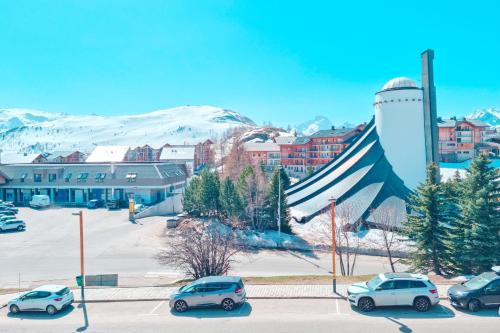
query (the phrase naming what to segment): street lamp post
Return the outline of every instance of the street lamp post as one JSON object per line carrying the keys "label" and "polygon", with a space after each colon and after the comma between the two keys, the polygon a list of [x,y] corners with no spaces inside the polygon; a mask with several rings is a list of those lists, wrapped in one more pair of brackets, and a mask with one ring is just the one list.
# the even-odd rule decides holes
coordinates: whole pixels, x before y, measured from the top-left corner
{"label": "street lamp post", "polygon": [[331,205],[331,226],[332,248],[332,274],[333,292],[337,294],[336,285],[336,261],[335,257],[336,249],[335,228],[335,209],[336,199],[332,197],[329,201],[330,201]]}
{"label": "street lamp post", "polygon": [[281,166],[279,166],[278,169],[278,211],[278,236],[280,240],[281,238]]}
{"label": "street lamp post", "polygon": [[71,214],[79,217],[79,223],[80,245],[80,267],[81,289],[81,296],[82,302],[85,302],[84,293],[84,283],[85,279],[84,278],[84,246],[83,225],[83,214],[81,210],[79,212]]}

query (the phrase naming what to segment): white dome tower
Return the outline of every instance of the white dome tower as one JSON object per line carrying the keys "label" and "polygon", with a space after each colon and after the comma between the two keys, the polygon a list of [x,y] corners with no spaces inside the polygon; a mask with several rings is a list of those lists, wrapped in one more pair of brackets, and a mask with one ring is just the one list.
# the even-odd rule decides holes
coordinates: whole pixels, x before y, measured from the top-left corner
{"label": "white dome tower", "polygon": [[407,187],[414,190],[421,182],[425,181],[426,171],[426,157],[424,121],[423,90],[417,86],[413,80],[405,77],[400,77],[391,80],[384,85],[381,91],[376,94],[374,106],[375,110],[375,119],[376,129],[386,156],[393,168],[395,173],[402,179]]}

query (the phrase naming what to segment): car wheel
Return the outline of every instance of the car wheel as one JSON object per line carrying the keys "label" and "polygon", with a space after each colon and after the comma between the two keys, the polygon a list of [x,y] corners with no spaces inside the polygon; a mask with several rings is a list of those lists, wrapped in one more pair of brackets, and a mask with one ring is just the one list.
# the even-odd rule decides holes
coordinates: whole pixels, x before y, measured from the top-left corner
{"label": "car wheel", "polygon": [[22,231],[23,229],[23,227],[22,226],[18,226],[17,229],[18,231]]}
{"label": "car wheel", "polygon": [[468,306],[468,310],[472,312],[476,312],[480,310],[481,306],[480,301],[476,299],[473,299],[469,301]]}
{"label": "car wheel", "polygon": [[227,298],[223,300],[221,304],[222,309],[224,309],[226,311],[232,311],[234,309],[235,305],[234,301],[232,299],[228,298]]}
{"label": "car wheel", "polygon": [[363,312],[369,312],[374,310],[375,306],[374,300],[368,297],[363,297],[358,301],[358,305],[359,309]]}
{"label": "car wheel", "polygon": [[50,315],[54,315],[57,311],[57,310],[53,305],[49,305],[48,307],[47,305],[46,312]]}
{"label": "car wheel", "polygon": [[9,308],[10,312],[14,314],[16,314],[20,312],[20,310],[18,306],[16,305],[11,305]]}
{"label": "car wheel", "polygon": [[179,300],[175,302],[174,307],[175,311],[180,313],[185,312],[188,308],[187,303],[183,300]]}
{"label": "car wheel", "polygon": [[429,310],[431,306],[431,304],[428,298],[424,297],[417,297],[414,301],[414,307],[416,311],[421,312],[425,312]]}

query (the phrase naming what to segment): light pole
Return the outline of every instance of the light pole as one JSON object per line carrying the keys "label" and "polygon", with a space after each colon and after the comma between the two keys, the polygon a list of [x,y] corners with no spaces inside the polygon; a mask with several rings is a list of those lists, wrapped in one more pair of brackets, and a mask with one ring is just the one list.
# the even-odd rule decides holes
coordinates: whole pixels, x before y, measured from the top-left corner
{"label": "light pole", "polygon": [[335,228],[335,209],[336,199],[333,197],[329,200],[331,204],[331,226],[332,248],[332,274],[333,292],[337,294],[336,285],[336,261],[335,257],[336,249]]}
{"label": "light pole", "polygon": [[282,165],[278,166],[278,223],[278,236],[280,240],[281,238],[281,166]]}
{"label": "light pole", "polygon": [[81,289],[81,298],[83,303],[85,302],[84,293],[84,280],[85,282],[84,275],[84,251],[83,220],[83,214],[81,210],[80,211],[76,213],[72,213],[72,215],[79,216],[79,223],[80,245],[80,267]]}

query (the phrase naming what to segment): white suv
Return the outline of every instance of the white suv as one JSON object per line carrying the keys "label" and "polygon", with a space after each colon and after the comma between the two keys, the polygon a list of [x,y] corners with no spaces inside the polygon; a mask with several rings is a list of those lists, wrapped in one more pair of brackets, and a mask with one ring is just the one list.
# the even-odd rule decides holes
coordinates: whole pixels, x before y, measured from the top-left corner
{"label": "white suv", "polygon": [[21,231],[25,229],[26,227],[25,222],[21,220],[15,219],[12,219],[8,220],[0,221],[0,232],[8,230],[16,230]]}
{"label": "white suv", "polygon": [[8,302],[8,307],[11,313],[17,314],[21,311],[45,311],[50,315],[52,315],[69,305],[74,301],[74,297],[72,291],[64,285],[45,285],[32,290]]}
{"label": "white suv", "polygon": [[355,283],[348,288],[348,299],[351,305],[356,306],[363,312],[372,311],[375,307],[382,306],[412,306],[418,311],[422,312],[427,311],[434,305],[439,304],[439,295],[436,287],[425,275],[405,273],[387,273],[385,274],[380,274],[369,281],[361,283]]}

